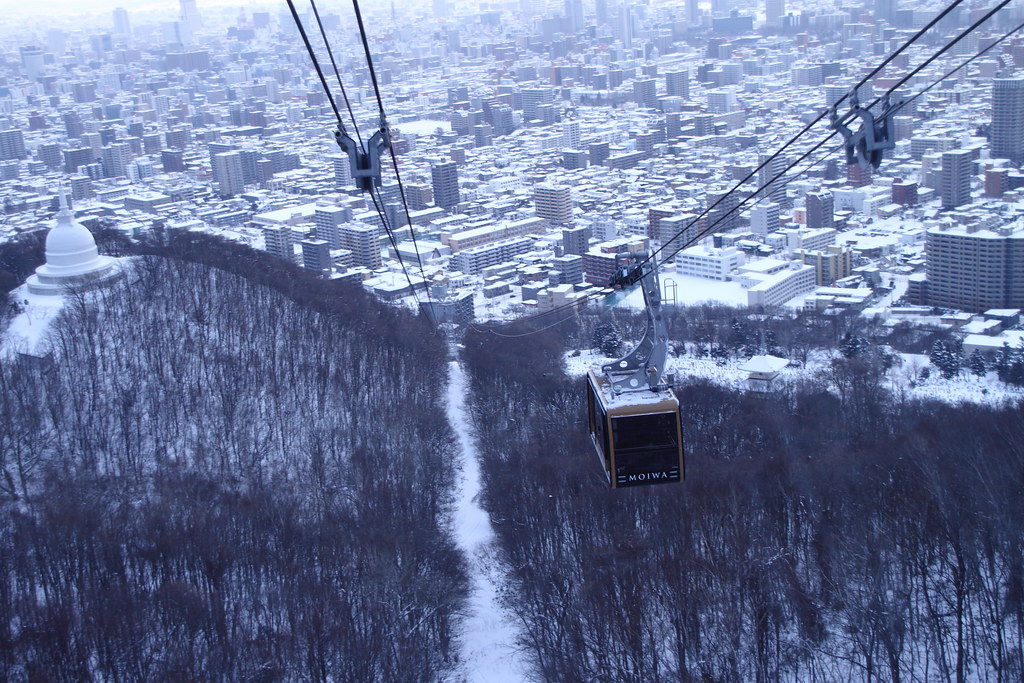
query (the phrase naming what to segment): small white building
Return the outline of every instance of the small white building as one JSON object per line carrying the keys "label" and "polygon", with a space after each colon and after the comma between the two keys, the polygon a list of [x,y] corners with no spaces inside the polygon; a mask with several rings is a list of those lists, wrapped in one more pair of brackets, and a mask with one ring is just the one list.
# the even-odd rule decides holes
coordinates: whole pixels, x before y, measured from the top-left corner
{"label": "small white building", "polygon": [[[801,295],[811,292],[816,286],[815,268],[812,266],[793,263],[788,269],[765,276],[748,288],[748,305],[752,307],[764,306],[768,307],[781,305]],[[745,276],[748,282],[754,278],[750,273]]]}
{"label": "small white building", "polygon": [[676,272],[681,275],[685,275],[720,281],[731,281],[734,272],[744,264],[744,254],[734,247],[723,248],[719,249],[705,246],[695,246],[683,250],[675,257]]}
{"label": "small white building", "polygon": [[788,364],[788,360],[768,355],[756,355],[745,362],[739,369],[748,373],[747,386],[749,390],[763,393],[771,390],[774,381],[780,373]]}

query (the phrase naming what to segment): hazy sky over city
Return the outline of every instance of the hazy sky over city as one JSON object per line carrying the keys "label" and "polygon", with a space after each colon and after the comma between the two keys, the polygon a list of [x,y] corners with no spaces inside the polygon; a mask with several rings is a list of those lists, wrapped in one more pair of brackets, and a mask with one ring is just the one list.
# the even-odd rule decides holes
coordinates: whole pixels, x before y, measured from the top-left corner
{"label": "hazy sky over city", "polygon": [[[142,12],[168,10],[178,11],[179,5],[178,0],[51,0],[44,3],[26,2],[22,0],[0,0],[0,9],[4,12],[18,12],[24,14],[43,16],[59,12],[78,14],[92,13],[97,14],[107,14],[117,7],[122,7],[129,11],[137,11]],[[227,7],[251,9],[268,8],[286,9],[284,0],[257,2],[246,0],[225,1],[221,0],[198,0],[197,5],[201,12],[205,8]],[[323,11],[337,11],[351,8],[351,2],[322,2],[318,4]],[[381,4],[382,0],[364,0],[360,4],[369,7]],[[398,6],[421,3],[411,3],[406,0],[401,0],[395,3]],[[300,0],[296,4],[301,7],[305,3]]]}
{"label": "hazy sky over city", "polygon": [[[177,14],[180,6],[178,0],[50,0],[44,2],[27,2],[20,0],[0,0],[0,13],[9,20],[3,23],[10,25],[10,17],[35,18],[56,17],[55,23],[60,23],[69,18],[94,16],[88,23],[98,25],[111,22],[111,12],[119,6],[127,10],[132,21],[144,21],[148,19],[158,19]],[[252,2],[248,0],[225,2],[217,0],[207,1],[200,0],[197,4],[200,12],[220,12],[231,8],[236,14],[239,8],[244,8],[248,11],[263,8],[286,8],[285,2]]]}
{"label": "hazy sky over city", "polygon": [[[119,6],[126,9],[133,26],[172,19],[179,14],[179,0],[48,0],[44,2],[34,2],[23,0],[0,0],[0,38],[12,38],[18,35],[44,34],[48,28],[60,28],[66,30],[77,28],[109,30],[112,26],[112,11]],[[234,17],[242,8],[246,11],[267,10],[277,13],[288,11],[284,0],[198,0],[197,5],[201,15],[209,17],[228,14]],[[333,12],[346,15],[351,13],[351,0],[323,0],[317,4],[322,12]],[[413,7],[428,6],[431,0],[395,0],[395,5],[400,11]],[[391,0],[360,0],[364,12],[390,6]],[[296,5],[301,9],[308,6],[308,0],[297,0]]]}

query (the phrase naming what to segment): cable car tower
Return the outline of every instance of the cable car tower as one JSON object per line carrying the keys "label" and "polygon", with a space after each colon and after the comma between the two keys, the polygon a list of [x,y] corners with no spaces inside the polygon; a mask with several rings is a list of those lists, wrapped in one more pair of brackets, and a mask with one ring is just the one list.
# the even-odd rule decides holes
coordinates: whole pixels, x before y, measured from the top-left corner
{"label": "cable car tower", "polygon": [[667,326],[662,312],[660,287],[655,260],[646,251],[616,255],[616,273],[609,284],[616,287],[629,287],[639,283],[642,288],[648,320],[644,335],[636,347],[620,359],[589,371],[587,379],[589,428],[591,437],[609,482],[613,488],[680,481],[685,475],[679,403],[670,386],[661,382],[667,356]]}

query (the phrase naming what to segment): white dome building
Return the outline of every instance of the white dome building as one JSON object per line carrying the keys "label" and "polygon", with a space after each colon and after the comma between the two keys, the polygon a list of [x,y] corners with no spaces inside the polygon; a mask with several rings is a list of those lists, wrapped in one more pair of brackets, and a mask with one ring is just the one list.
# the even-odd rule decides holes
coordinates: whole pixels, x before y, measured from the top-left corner
{"label": "white dome building", "polygon": [[87,228],[75,220],[68,206],[64,192],[60,191],[60,209],[57,215],[57,224],[47,235],[45,249],[46,263],[38,268],[34,274],[27,279],[29,293],[44,295],[62,295],[68,286],[91,288],[100,287],[121,274],[116,261],[109,257],[99,255],[94,238]]}

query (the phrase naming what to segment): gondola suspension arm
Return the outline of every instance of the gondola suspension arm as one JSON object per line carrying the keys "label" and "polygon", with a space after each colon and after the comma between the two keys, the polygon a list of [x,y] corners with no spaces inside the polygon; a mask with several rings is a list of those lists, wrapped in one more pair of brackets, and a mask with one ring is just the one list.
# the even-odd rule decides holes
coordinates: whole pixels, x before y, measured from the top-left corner
{"label": "gondola suspension arm", "polygon": [[646,251],[621,254],[616,256],[616,271],[609,284],[613,287],[622,288],[629,287],[639,283],[642,289],[647,313],[647,324],[643,337],[637,346],[622,358],[602,366],[602,371],[607,377],[615,393],[662,389],[661,378],[667,356],[667,327],[662,310],[660,286],[655,259],[649,259]]}

